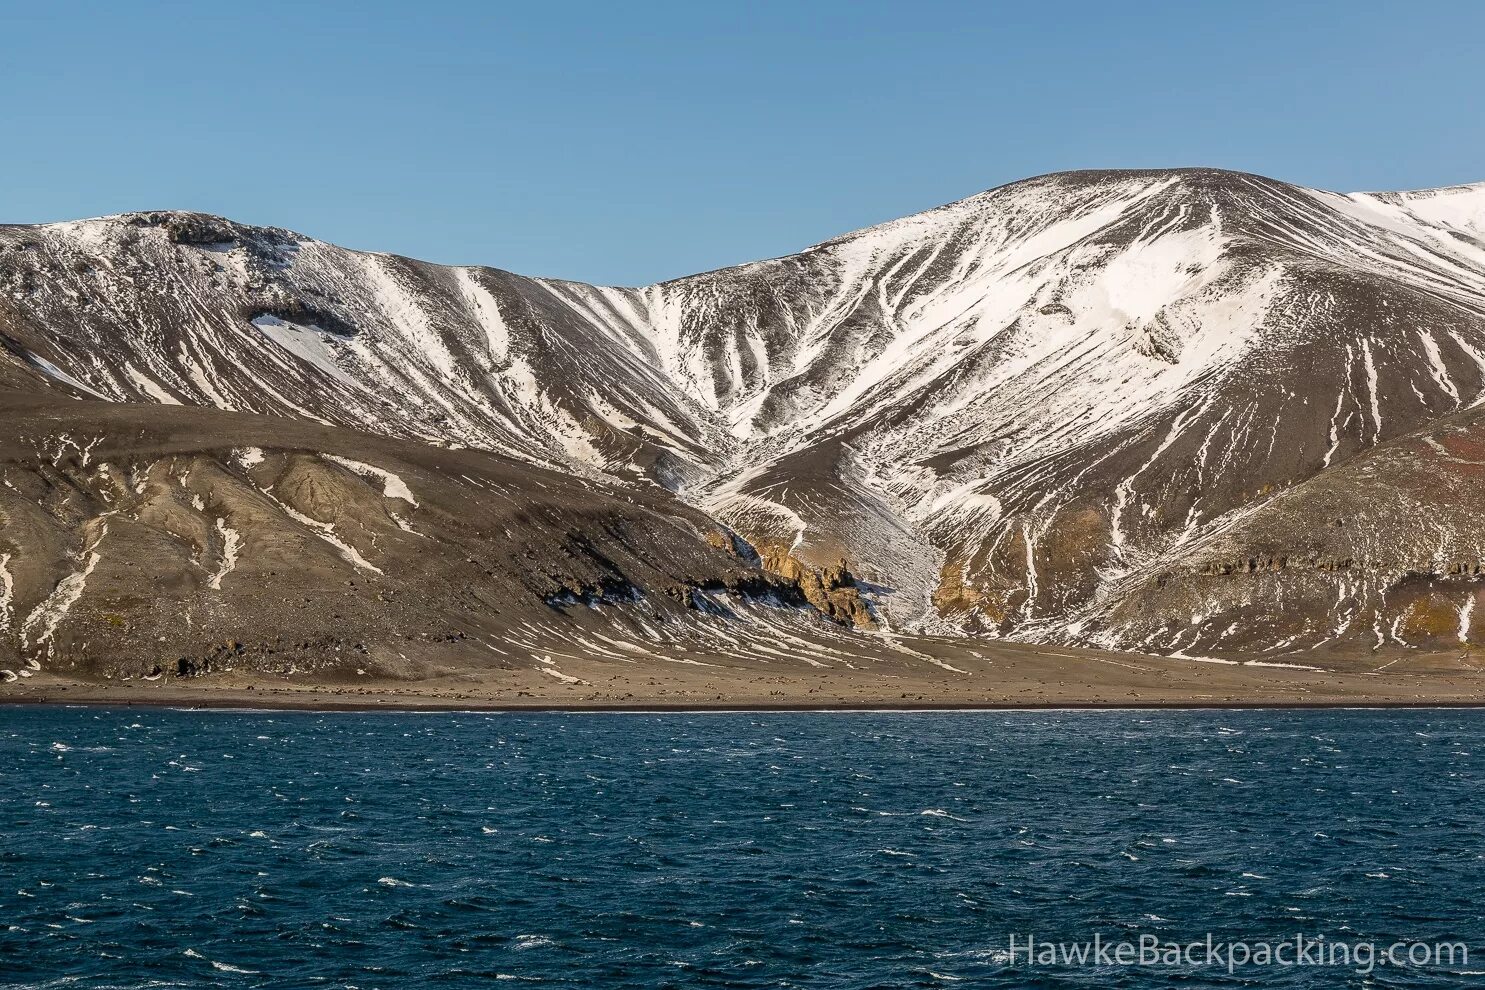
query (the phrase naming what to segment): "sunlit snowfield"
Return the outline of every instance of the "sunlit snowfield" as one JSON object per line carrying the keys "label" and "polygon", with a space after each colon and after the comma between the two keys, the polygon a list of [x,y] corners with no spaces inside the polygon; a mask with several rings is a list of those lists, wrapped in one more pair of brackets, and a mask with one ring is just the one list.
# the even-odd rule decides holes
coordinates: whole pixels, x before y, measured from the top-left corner
{"label": "sunlit snowfield", "polygon": [[[306,714],[0,708],[0,987],[474,987],[502,977],[561,987],[1186,986],[1456,986],[1484,967],[1485,799],[1478,780],[1485,712],[1405,711],[630,715]],[[1461,939],[1472,946],[1470,965],[1359,976],[1335,968],[1242,970],[1035,968],[1005,955],[1011,933],[1055,940],[1148,934],[1185,942],[1211,931],[1224,938]]]}

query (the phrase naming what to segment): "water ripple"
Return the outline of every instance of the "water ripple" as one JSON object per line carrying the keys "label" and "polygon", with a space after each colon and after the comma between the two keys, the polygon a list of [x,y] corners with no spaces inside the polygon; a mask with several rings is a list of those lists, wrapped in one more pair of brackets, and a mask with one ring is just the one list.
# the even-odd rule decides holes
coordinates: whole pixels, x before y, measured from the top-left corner
{"label": "water ripple", "polygon": [[[954,987],[1240,985],[1331,987],[1361,980],[1332,970],[1269,970],[1233,976],[1181,968],[1031,970],[1005,952],[1010,933],[1046,938],[1148,933],[1178,942],[1212,933],[1253,939],[1311,932],[1338,938],[1464,940],[1483,955],[1484,815],[1475,755],[1485,747],[1485,712],[1441,711],[594,715],[224,713],[6,708],[0,750],[0,988],[487,986],[493,980],[567,987]],[[1460,971],[1377,972],[1366,986],[1456,986]]]}

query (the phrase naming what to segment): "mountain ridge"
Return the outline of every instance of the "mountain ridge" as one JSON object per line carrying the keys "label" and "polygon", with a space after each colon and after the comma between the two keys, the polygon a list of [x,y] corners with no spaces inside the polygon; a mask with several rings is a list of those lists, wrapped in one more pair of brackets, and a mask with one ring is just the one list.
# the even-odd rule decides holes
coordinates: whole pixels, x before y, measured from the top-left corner
{"label": "mountain ridge", "polygon": [[[1436,186],[1394,190],[1372,189],[1341,192],[1272,179],[1257,173],[1214,166],[1194,165],[1165,167],[1093,168],[1059,170],[1006,182],[915,213],[889,219],[850,230],[808,244],[793,252],[734,263],[643,283],[590,282],[575,277],[551,275],[525,276],[540,281],[622,290],[641,290],[794,257],[851,237],[916,217],[927,216],[1023,183],[1064,177],[1139,176],[1209,173],[1278,182],[1299,189],[1345,197],[1435,198],[1455,194],[1485,194],[1485,179]],[[173,215],[213,223],[222,223],[325,244],[337,243],[304,232],[275,224],[249,223],[206,211],[163,207],[28,223],[0,223],[0,230],[44,228],[105,221],[121,221],[143,215]],[[492,264],[425,261],[396,251],[344,247],[359,254],[382,255],[452,269],[488,269],[515,275],[516,269]]]}
{"label": "mountain ridge", "polygon": [[[1358,633],[1473,603],[1473,580],[1416,577],[1438,557],[1485,558],[1471,504],[1438,506],[1438,540],[1375,552],[1380,565],[1294,575],[1288,560],[1330,560],[1314,533],[1291,531],[1281,572],[1294,629],[1202,555],[1278,512],[1275,503],[1357,458],[1445,430],[1410,456],[1457,474],[1453,427],[1485,395],[1485,183],[1392,193],[1328,193],[1236,171],[1195,169],[1067,171],[1006,184],[925,212],[834,237],[794,254],[627,289],[346,250],[281,229],[168,211],[0,230],[0,334],[11,362],[0,373],[31,388],[83,389],[113,402],[181,403],[302,419],[455,449],[467,447],[622,487],[655,484],[729,531],[766,571],[811,585],[816,608],[867,628],[996,636],[1167,652],[1244,653],[1390,645]],[[1374,619],[1338,636],[1328,635],[1351,611]]]}

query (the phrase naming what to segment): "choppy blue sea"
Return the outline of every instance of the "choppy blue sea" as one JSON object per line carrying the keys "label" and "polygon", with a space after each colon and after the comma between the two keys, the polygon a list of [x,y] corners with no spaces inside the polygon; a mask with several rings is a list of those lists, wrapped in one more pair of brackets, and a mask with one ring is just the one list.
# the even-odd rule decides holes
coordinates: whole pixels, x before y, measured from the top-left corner
{"label": "choppy blue sea", "polygon": [[[481,987],[504,981],[552,988],[833,987],[1461,986],[1485,981],[1485,795],[1481,788],[1485,711],[1093,712],[834,714],[344,714],[0,708],[0,987]],[[1338,940],[1462,940],[1470,962],[1357,971],[1336,967],[1048,965],[1009,955],[1010,936],[1054,942],[1090,939],[1284,939],[1298,933]]]}

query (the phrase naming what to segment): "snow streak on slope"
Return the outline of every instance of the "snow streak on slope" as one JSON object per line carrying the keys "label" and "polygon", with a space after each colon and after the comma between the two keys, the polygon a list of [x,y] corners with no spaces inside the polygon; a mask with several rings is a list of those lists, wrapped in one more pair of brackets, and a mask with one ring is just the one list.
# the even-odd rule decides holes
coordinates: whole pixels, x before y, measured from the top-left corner
{"label": "snow streak on slope", "polygon": [[21,627],[22,645],[39,647],[49,644],[68,612],[82,595],[88,579],[101,560],[98,550],[108,533],[108,524],[103,522],[95,540],[78,557],[78,567],[59,581],[50,595],[30,613]]}
{"label": "snow streak on slope", "polygon": [[8,632],[13,618],[13,611],[14,580],[8,568],[12,554],[0,554],[0,633]]}

